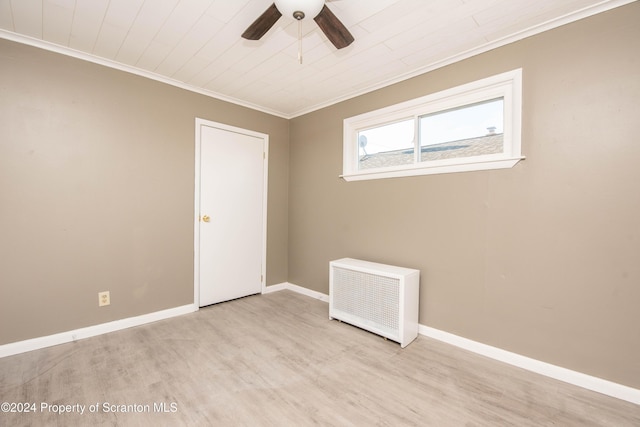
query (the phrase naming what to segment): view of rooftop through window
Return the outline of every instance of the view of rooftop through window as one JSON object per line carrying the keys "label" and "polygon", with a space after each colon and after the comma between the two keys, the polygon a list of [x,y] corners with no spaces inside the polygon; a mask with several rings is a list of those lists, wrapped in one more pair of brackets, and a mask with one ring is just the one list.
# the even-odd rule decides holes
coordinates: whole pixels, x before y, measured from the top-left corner
{"label": "view of rooftop through window", "polygon": [[402,150],[414,147],[414,117],[398,122],[387,124],[370,129],[358,132],[358,138],[360,149],[360,156],[373,154],[383,152]]}
{"label": "view of rooftop through window", "polygon": [[504,102],[503,98],[496,99],[431,114],[420,117],[420,138],[421,146],[431,145],[479,137],[495,133],[502,134],[504,122],[503,118]]}
{"label": "view of rooftop through window", "polygon": [[[421,116],[418,119],[420,155],[419,161],[430,161],[444,158],[465,157],[498,153],[502,152],[502,137],[504,125],[504,98],[498,98]],[[411,164],[415,161],[414,150],[415,118],[406,119],[358,132],[360,169]]]}

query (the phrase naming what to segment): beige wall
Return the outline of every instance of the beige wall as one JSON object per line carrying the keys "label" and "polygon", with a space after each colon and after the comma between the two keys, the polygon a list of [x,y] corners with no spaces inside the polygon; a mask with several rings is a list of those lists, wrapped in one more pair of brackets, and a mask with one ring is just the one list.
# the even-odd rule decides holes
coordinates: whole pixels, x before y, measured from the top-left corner
{"label": "beige wall", "polygon": [[[193,224],[195,117],[202,118],[270,134],[267,278],[268,285],[287,281],[288,121],[115,70],[0,39],[0,345],[193,303]],[[111,291],[111,306],[98,309],[97,292],[107,290]]]}
{"label": "beige wall", "polygon": [[[290,141],[289,282],[328,294],[328,261],[345,256],[421,269],[420,323],[507,350],[636,388],[640,387],[640,195],[640,143],[640,3],[633,4],[568,25],[292,120]],[[523,67],[524,93],[522,145],[527,158],[512,169],[346,183],[338,178],[342,168],[342,122],[343,118],[520,67]]]}

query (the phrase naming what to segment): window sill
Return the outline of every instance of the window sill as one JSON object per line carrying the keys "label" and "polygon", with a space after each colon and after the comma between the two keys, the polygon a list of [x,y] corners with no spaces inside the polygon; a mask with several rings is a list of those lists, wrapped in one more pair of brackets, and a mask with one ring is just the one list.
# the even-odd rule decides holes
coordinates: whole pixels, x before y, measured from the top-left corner
{"label": "window sill", "polygon": [[413,166],[408,168],[389,170],[371,170],[348,173],[338,176],[346,181],[355,181],[402,177],[450,173],[511,168],[521,160],[526,159],[522,155],[521,157],[505,158],[482,161],[475,160],[464,163],[460,163],[444,165],[425,165]]}

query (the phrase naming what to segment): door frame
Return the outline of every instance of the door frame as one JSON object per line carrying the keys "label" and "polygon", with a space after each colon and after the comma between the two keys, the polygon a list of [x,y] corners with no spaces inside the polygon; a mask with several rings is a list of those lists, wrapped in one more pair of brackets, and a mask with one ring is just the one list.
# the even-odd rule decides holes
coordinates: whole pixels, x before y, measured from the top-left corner
{"label": "door frame", "polygon": [[269,136],[270,135],[195,117],[195,175],[194,198],[194,305],[197,311],[200,307],[200,214],[201,143],[201,130],[203,126],[212,127],[222,130],[241,134],[259,138],[263,140],[264,165],[263,171],[264,175],[263,180],[263,203],[262,208],[263,212],[262,219],[263,217],[262,238],[261,293],[264,293],[266,288],[266,265],[267,243],[267,206],[268,182]]}

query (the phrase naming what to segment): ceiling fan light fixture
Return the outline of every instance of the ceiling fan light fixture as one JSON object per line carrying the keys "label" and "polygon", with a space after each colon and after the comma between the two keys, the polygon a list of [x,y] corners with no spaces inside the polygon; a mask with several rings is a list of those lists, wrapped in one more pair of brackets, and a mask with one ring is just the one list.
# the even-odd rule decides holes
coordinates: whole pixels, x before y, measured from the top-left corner
{"label": "ceiling fan light fixture", "polygon": [[[307,19],[313,19],[319,14],[323,7],[325,2],[324,0],[275,0],[276,7],[281,14],[287,17],[298,20]],[[301,17],[300,11],[302,15]]]}
{"label": "ceiling fan light fixture", "polygon": [[242,37],[248,40],[259,40],[272,28],[282,15],[298,21],[298,38],[301,43],[302,35],[302,20],[308,20],[313,19],[317,25],[325,35],[330,42],[339,50],[348,46],[354,41],[354,37],[345,26],[333,13],[329,8],[325,6],[325,0],[274,0],[276,1],[252,23],[243,33]]}

